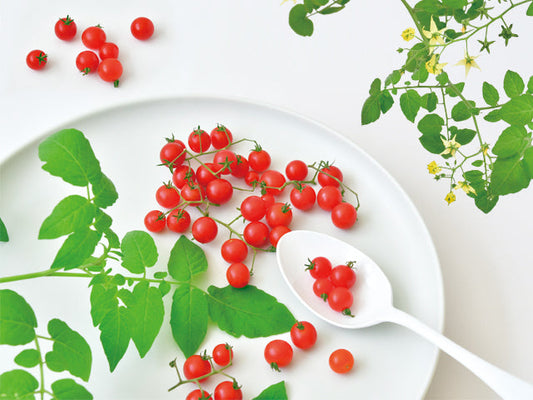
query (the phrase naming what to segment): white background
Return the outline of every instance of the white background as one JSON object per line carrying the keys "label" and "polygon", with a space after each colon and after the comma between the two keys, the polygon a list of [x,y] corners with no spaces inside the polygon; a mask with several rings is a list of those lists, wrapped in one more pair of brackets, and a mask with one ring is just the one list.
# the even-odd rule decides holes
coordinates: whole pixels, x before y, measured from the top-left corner
{"label": "white background", "polygon": [[[201,94],[244,98],[268,103],[306,115],[329,126],[354,141],[387,169],[405,189],[420,212],[434,240],[441,263],[446,301],[445,335],[501,368],[533,382],[533,312],[533,257],[531,251],[533,232],[533,189],[503,198],[489,215],[482,214],[464,194],[457,193],[458,201],[449,206],[443,200],[447,190],[447,183],[435,183],[427,172],[426,165],[434,158],[419,145],[416,127],[403,117],[396,106],[375,124],[360,126],[360,111],[374,77],[384,78],[404,60],[395,50],[405,44],[400,37],[401,31],[411,25],[409,16],[399,1],[353,1],[339,14],[315,18],[315,34],[310,38],[302,38],[291,32],[287,20],[291,2],[281,5],[275,0],[178,1],[76,2],[61,0],[41,2],[21,0],[1,3],[0,8],[0,72],[0,160],[42,133],[70,119],[117,104],[174,95]],[[76,19],[79,33],[85,27],[99,23],[105,28],[109,40],[119,44],[124,71],[120,87],[116,89],[93,76],[84,77],[75,70],[75,56],[84,49],[78,35],[73,42],[60,42],[53,34],[54,21],[68,13]],[[481,102],[481,82],[488,80],[500,89],[505,71],[510,68],[528,79],[531,74],[531,41],[533,25],[522,7],[508,16],[519,39],[514,38],[506,48],[500,39],[492,47],[490,57],[485,53],[476,60],[482,69],[469,72],[466,94]],[[475,376],[445,355],[441,355],[427,398],[443,399],[496,398]],[[156,24],[156,35],[146,43],[138,41],[129,34],[129,25],[136,16],[149,16]],[[25,64],[25,55],[34,47],[49,53],[49,63],[43,72],[30,71]],[[463,55],[462,50],[447,53],[447,71],[455,80],[464,78],[464,68],[454,65]],[[493,136],[501,126],[496,125],[484,130]],[[479,46],[474,41],[469,53],[476,56]],[[499,31],[499,23],[491,35],[494,39]]]}

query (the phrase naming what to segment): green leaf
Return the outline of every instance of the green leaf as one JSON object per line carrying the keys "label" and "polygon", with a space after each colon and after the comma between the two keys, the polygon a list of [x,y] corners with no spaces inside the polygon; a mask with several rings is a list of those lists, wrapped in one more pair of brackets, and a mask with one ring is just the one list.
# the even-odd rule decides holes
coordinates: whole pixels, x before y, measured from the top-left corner
{"label": "green leaf", "polygon": [[39,383],[35,377],[26,371],[18,369],[19,370],[14,370],[8,371],[0,375],[0,399],[13,400],[35,400],[34,392],[39,388]]}
{"label": "green leaf", "polygon": [[318,8],[319,8],[320,5],[315,3],[313,0],[304,0],[304,3],[303,3],[306,8],[307,13],[311,13],[314,10]]}
{"label": "green leaf", "polygon": [[115,249],[119,249],[120,247],[120,240],[118,236],[115,232],[110,229],[108,229],[104,231],[104,235],[107,240],[108,240],[110,248]]}
{"label": "green leaf", "polygon": [[56,400],[92,400],[93,398],[92,394],[83,387],[71,379],[62,379],[56,381],[52,383],[51,388]]}
{"label": "green leaf", "polygon": [[426,44],[422,43],[417,43],[410,49],[408,53],[406,62],[404,66],[404,69],[409,72],[413,72],[424,64],[428,59],[428,48]]}
{"label": "green leaf", "polygon": [[523,160],[523,164],[525,168],[528,172],[530,179],[533,179],[533,147],[528,147],[524,152]]}
{"label": "green leaf", "polygon": [[491,106],[495,106],[498,104],[499,100],[499,94],[497,90],[494,86],[487,82],[483,82],[482,91],[483,98],[487,104]]}
{"label": "green leaf", "polygon": [[386,113],[392,106],[394,104],[394,100],[392,96],[388,90],[383,90],[378,96],[380,108],[382,113]]}
{"label": "green leaf", "polygon": [[518,73],[514,72],[515,71],[508,70],[504,77],[504,90],[507,96],[511,98],[517,97],[517,96],[521,95],[524,90],[525,86],[524,82]]}
{"label": "green leaf", "polygon": [[381,111],[380,112],[381,107],[379,97],[377,96],[370,96],[363,105],[361,115],[361,121],[362,125],[369,124],[379,119]]}
{"label": "green leaf", "polygon": [[100,331],[101,331],[100,338],[110,368],[110,372],[113,372],[117,365],[124,355],[128,347],[132,332],[133,329],[130,314],[126,308],[121,306],[107,313],[103,319],[99,327]]}
{"label": "green leaf", "polygon": [[473,140],[476,135],[476,131],[471,129],[459,129],[452,133],[456,136],[455,139],[459,144],[464,145],[468,144],[469,143]]}
{"label": "green leaf", "polygon": [[332,14],[340,11],[345,8],[344,7],[344,6],[337,7],[329,6],[328,7],[318,11],[318,13],[325,15]]}
{"label": "green leaf", "polygon": [[483,179],[483,174],[481,171],[477,170],[469,170],[471,171],[466,171],[463,175],[466,180],[471,183],[476,182],[482,181]]}
{"label": "green leaf", "polygon": [[100,175],[91,181],[92,187],[92,191],[95,196],[94,200],[94,204],[99,207],[104,208],[108,207],[114,204],[118,198],[118,194],[115,187],[113,183],[105,174],[101,173]]}
{"label": "green leaf", "polygon": [[427,114],[420,120],[417,126],[418,130],[424,135],[434,135],[439,136],[442,130],[444,124],[444,120],[437,114]]}
{"label": "green leaf", "polygon": [[412,79],[418,81],[420,82],[418,83],[423,83],[428,79],[429,75],[429,74],[425,65],[421,65],[420,68],[416,69],[414,73],[412,75]]}
{"label": "green leaf", "polygon": [[503,195],[517,192],[527,187],[530,181],[529,172],[525,163],[522,162],[519,155],[513,157],[502,159],[499,156],[494,163],[491,178],[491,182],[489,188],[494,195]]}
{"label": "green leaf", "polygon": [[155,287],[150,287],[147,281],[140,281],[134,288],[131,298],[131,303],[126,303],[128,311],[130,312],[133,323],[132,334],[132,339],[142,359],[150,349],[162,326],[164,314],[164,307],[161,292]]}
{"label": "green leaf", "polygon": [[66,268],[65,271],[79,267],[87,258],[93,254],[98,243],[101,237],[101,234],[88,228],[77,230],[77,231],[69,235],[59,250],[51,266],[52,269]]}
{"label": "green leaf", "polygon": [[197,351],[204,339],[207,332],[208,318],[208,303],[204,292],[187,284],[183,284],[176,289],[174,293],[173,298],[170,323],[174,339],[186,357],[188,357]]}
{"label": "green leaf", "polygon": [[447,73],[445,72],[443,72],[437,76],[436,79],[440,84],[442,86],[446,85],[449,81],[449,78]]}
{"label": "green leaf", "polygon": [[88,381],[90,375],[92,362],[92,356],[90,348],[86,341],[80,334],[73,330],[64,322],[58,319],[52,319],[48,324],[48,331],[54,342],[52,351],[46,353],[45,357],[47,367],[52,371],[58,372],[67,371],[72,375]]}
{"label": "green leaf", "polygon": [[526,11],[526,15],[529,16],[533,16],[533,2],[532,5],[531,3]]}
{"label": "green leaf", "polygon": [[111,286],[107,287],[102,284],[95,284],[92,288],[90,297],[91,309],[91,315],[94,326],[98,326],[103,320],[108,313],[113,312],[118,309],[117,288],[116,286]]}
{"label": "green leaf", "polygon": [[167,294],[168,294],[171,289],[171,284],[166,281],[162,281],[161,283],[160,281],[159,287],[158,287],[163,297]]}
{"label": "green leaf", "polygon": [[421,100],[420,105],[428,111],[431,112],[435,110],[437,105],[438,101],[437,95],[433,92],[431,92],[424,94],[421,98]]}
{"label": "green leaf", "polygon": [[0,344],[17,345],[22,345],[31,342],[35,337],[35,329],[37,326],[35,315],[31,307],[22,296],[12,290],[4,289],[0,291]]}
{"label": "green leaf", "polygon": [[440,154],[446,149],[442,141],[443,137],[444,136],[436,134],[438,135],[423,135],[418,138],[420,142],[425,149],[434,154]]}
{"label": "green leaf", "polygon": [[378,78],[376,78],[372,81],[369,93],[371,96],[376,96],[380,94],[381,92],[381,80]]}
{"label": "green leaf", "polygon": [[154,278],[157,279],[164,279],[168,274],[167,272],[163,271],[159,271],[154,273]]}
{"label": "green leaf", "polygon": [[525,128],[520,126],[511,126],[506,128],[499,137],[494,146],[492,152],[501,158],[505,158],[513,156],[522,152],[529,143],[530,138]]}
{"label": "green leaf", "polygon": [[156,262],[158,258],[158,252],[154,240],[147,232],[141,231],[129,231],[124,237],[121,244],[121,249],[123,256],[121,265],[131,272],[139,274],[145,272],[145,267],[152,267]]}
{"label": "green leaf", "polygon": [[252,285],[249,285],[241,289],[236,289],[230,286],[220,288],[213,286],[208,287],[209,317],[218,325],[220,329],[236,337],[243,335],[250,338],[265,337],[281,333],[288,332],[296,320],[289,310],[274,297]]}
{"label": "green leaf", "polygon": [[475,204],[478,208],[479,209],[485,213],[489,213],[494,207],[497,203],[499,198],[498,196],[488,196],[485,190],[477,194],[475,198]]}
{"label": "green leaf", "polygon": [[408,90],[400,96],[400,107],[402,111],[405,116],[409,121],[414,122],[416,116],[420,107],[421,103],[421,99],[418,93],[413,89]]}
{"label": "green leaf", "polygon": [[89,142],[80,130],[72,129],[64,129],[46,138],[39,146],[39,157],[45,164],[41,167],[52,175],[60,177],[66,182],[76,186],[86,186],[94,179],[101,174],[100,165],[96,158]]}
{"label": "green leaf", "polygon": [[473,115],[472,108],[473,107],[475,107],[475,103],[472,101],[468,101],[468,104],[463,101],[459,101],[452,109],[451,114],[453,120],[458,121],[463,121],[468,119]]}
{"label": "green leaf", "polygon": [[284,380],[268,387],[264,390],[256,397],[251,400],[288,400],[288,398]]}
{"label": "green leaf", "polygon": [[523,126],[529,123],[533,120],[533,96],[526,94],[520,96],[512,98],[511,100],[503,105],[500,110],[500,114],[501,118],[506,122],[511,125],[519,125]]}
{"label": "green leaf", "polygon": [[5,225],[2,219],[0,217],[0,242],[7,242],[9,241],[9,237],[6,226]]}
{"label": "green leaf", "polygon": [[501,111],[499,108],[488,113],[484,118],[486,121],[491,122],[497,122],[501,120]]}
{"label": "green leaf", "polygon": [[[533,92],[533,76],[531,76],[528,81],[528,86],[527,84],[528,90],[526,91],[530,94],[532,94]],[[533,7],[533,2],[532,5]]]}
{"label": "green leaf", "polygon": [[472,162],[472,165],[476,167],[479,167],[483,165],[483,160],[476,160]]}
{"label": "green leaf", "polygon": [[442,4],[447,8],[452,9],[461,9],[467,6],[468,3],[467,0],[442,0]]}
{"label": "green leaf", "polygon": [[112,218],[107,214],[99,208],[96,209],[95,217],[94,226],[97,232],[102,233],[102,234],[105,232],[111,227],[112,223]]}
{"label": "green leaf", "polygon": [[289,16],[289,24],[293,31],[298,34],[302,36],[311,36],[313,32],[313,22],[308,18],[307,13],[307,8],[302,4],[297,4],[290,9]]}
{"label": "green leaf", "polygon": [[71,195],[60,201],[54,208],[52,212],[43,222],[39,231],[38,239],[54,239],[71,233],[79,230],[88,228],[95,217],[96,211],[95,206],[87,198],[77,195]]}
{"label": "green leaf", "polygon": [[208,266],[207,260],[204,252],[201,248],[186,237],[183,234],[176,242],[171,251],[168,263],[168,270],[170,275],[175,279],[179,281],[188,281],[196,274],[206,271]]}
{"label": "green leaf", "polygon": [[450,97],[456,97],[460,95],[458,94],[461,94],[464,88],[465,84],[464,82],[460,82],[453,85],[448,86],[445,91]]}
{"label": "green leaf", "polygon": [[35,349],[25,349],[16,356],[14,360],[17,365],[27,368],[31,368],[37,366],[41,360],[39,351]]}

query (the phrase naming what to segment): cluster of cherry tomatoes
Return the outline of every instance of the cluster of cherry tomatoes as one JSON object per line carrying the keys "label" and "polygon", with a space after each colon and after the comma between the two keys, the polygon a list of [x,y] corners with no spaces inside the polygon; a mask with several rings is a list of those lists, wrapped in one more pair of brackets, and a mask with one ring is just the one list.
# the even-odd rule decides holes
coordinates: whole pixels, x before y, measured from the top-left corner
{"label": "cluster of cherry tomatoes", "polygon": [[[197,127],[187,136],[187,144],[175,138],[167,139],[167,143],[160,150],[160,160],[172,173],[171,179],[156,190],[155,197],[158,204],[167,211],[153,210],[147,213],[144,220],[146,228],[152,232],[160,232],[167,228],[178,233],[186,233],[190,230],[194,239],[200,243],[209,243],[217,237],[220,225],[230,230],[230,238],[221,245],[221,254],[224,260],[229,263],[226,273],[227,283],[236,288],[242,288],[249,283],[251,269],[244,263],[250,251],[274,249],[282,236],[289,231],[293,216],[293,207],[302,211],[309,211],[317,204],[321,209],[329,211],[334,225],[345,229],[354,225],[357,217],[356,206],[344,201],[343,194],[348,188],[343,182],[343,175],[338,167],[323,162],[309,165],[299,160],[290,161],[285,168],[285,174],[271,167],[271,155],[256,142],[248,139],[234,140],[232,132],[225,126],[219,124],[209,132]],[[232,221],[228,223],[216,219],[210,211],[229,202],[237,191],[247,194],[241,202],[238,209],[239,215]],[[246,156],[232,151],[234,145],[243,142],[251,143],[253,147]],[[290,190],[290,202],[284,202],[280,199],[288,186]],[[242,231],[233,225],[239,220],[246,222]],[[200,216],[193,221],[191,208],[199,210]],[[320,188],[317,195],[313,187],[318,182]],[[313,176],[309,177],[311,169]]]}
{"label": "cluster of cherry tomatoes", "polygon": [[356,274],[353,268],[354,262],[348,262],[344,264],[333,267],[331,261],[325,257],[320,256],[312,259],[306,264],[306,268],[314,279],[313,288],[314,293],[328,303],[331,309],[342,313],[349,316],[353,316],[350,309],[353,303],[353,296],[350,290],[354,285],[356,281]]}
{"label": "cluster of cherry tomatoes", "polygon": [[[119,48],[115,43],[107,41],[106,33],[99,25],[86,28],[82,33],[81,38],[82,42],[89,50],[82,51],[77,56],[75,61],[77,69],[85,75],[92,73],[97,72],[101,79],[107,82],[113,82],[116,87],[123,72],[122,63],[118,60]],[[72,17],[68,16],[58,20],[54,27],[55,34],[60,39],[66,41],[70,41],[76,36],[77,30],[77,26]],[[154,31],[154,25],[150,19],[143,17],[138,17],[132,23],[130,29],[133,36],[140,40],[145,40],[150,38]],[[26,58],[26,63],[31,69],[38,70],[43,69],[47,63],[48,55],[41,50],[31,50]]]}

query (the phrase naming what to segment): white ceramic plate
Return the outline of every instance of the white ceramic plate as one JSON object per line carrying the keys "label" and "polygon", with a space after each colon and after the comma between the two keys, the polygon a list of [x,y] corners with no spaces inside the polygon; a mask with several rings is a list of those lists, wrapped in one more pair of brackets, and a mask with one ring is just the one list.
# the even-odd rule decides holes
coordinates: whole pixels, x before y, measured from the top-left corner
{"label": "white ceramic plate", "polygon": [[[114,181],[120,196],[116,204],[107,210],[114,220],[114,228],[121,236],[131,229],[143,229],[143,217],[147,211],[157,207],[154,197],[155,189],[170,176],[164,168],[156,166],[163,138],[173,135],[183,139],[198,125],[209,131],[219,122],[229,127],[236,138],[250,137],[257,140],[271,153],[274,167],[283,170],[288,161],[299,158],[307,162],[322,160],[334,161],[344,172],[346,183],[358,191],[361,202],[358,221],[353,229],[342,231],[332,226],[328,214],[318,208],[305,215],[295,211],[293,228],[320,230],[352,243],[374,259],[382,268],[391,281],[396,306],[414,315],[435,328],[442,329],[443,313],[443,292],[439,265],[431,238],[415,207],[391,176],[351,141],[321,125],[303,117],[267,106],[235,100],[199,97],[165,99],[129,105],[90,115],[62,126],[80,129],[89,139],[105,173]],[[210,350],[219,342],[229,342],[235,349],[235,363],[229,371],[242,384],[245,398],[253,398],[271,384],[285,379],[290,400],[339,398],[414,399],[423,397],[433,374],[438,352],[433,346],[403,328],[387,324],[356,331],[342,329],[327,325],[315,317],[292,296],[278,271],[274,254],[261,254],[256,261],[254,283],[286,304],[297,318],[314,322],[320,335],[317,344],[311,351],[295,351],[293,363],[281,373],[271,371],[263,358],[263,348],[270,338],[250,339],[230,337],[211,324],[202,348]],[[98,338],[98,330],[92,327],[89,312],[89,291],[86,280],[77,278],[40,278],[0,286],[16,290],[34,307],[39,323],[39,333],[46,334],[47,321],[58,316],[87,339],[93,351],[92,375],[87,387],[97,399],[159,399],[184,398],[192,386],[167,393],[176,380],[175,373],[167,363],[177,357],[179,366],[184,360],[170,334],[168,314],[170,295],[166,297],[166,316],[162,330],[147,356],[141,360],[132,344],[115,371],[111,375]],[[9,230],[11,242],[0,245],[1,276],[27,273],[47,269],[63,240],[40,241],[36,239],[40,224],[59,200],[77,190],[43,171],[37,155],[38,141],[25,146],[1,164],[1,215]],[[215,244],[204,246],[210,265],[200,285],[225,285],[224,273],[226,265],[219,254],[219,246],[228,235],[221,229]],[[350,349],[356,357],[356,368],[346,376],[337,375],[328,369],[328,355],[339,346]],[[178,236],[168,232],[154,236],[159,249],[159,260],[153,270],[165,270],[170,250]],[[0,350],[0,372],[13,368],[12,358],[22,349],[2,346]],[[235,209],[227,205],[221,219],[235,215]],[[46,374],[48,384],[65,374]],[[206,384],[210,392],[221,378],[217,377]],[[237,149],[245,155],[250,149],[250,145],[242,145]],[[288,333],[278,337],[289,340]]]}

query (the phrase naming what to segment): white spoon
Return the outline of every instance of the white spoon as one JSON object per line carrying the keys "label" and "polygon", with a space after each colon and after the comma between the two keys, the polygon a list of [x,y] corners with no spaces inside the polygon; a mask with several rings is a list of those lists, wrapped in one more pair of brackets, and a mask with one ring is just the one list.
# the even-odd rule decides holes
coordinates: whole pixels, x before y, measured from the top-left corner
{"label": "white spoon", "polygon": [[[277,246],[277,260],[282,274],[289,286],[300,300],[317,316],[330,323],[343,328],[357,329],[385,322],[392,322],[409,328],[437,346],[468,368],[504,399],[533,399],[533,386],[492,365],[450,340],[412,316],[394,307],[392,303],[392,291],[390,283],[378,265],[366,255],[347,243],[322,233],[300,230],[296,230],[283,235]],[[351,309],[355,317],[352,318],[332,310],[323,300],[315,295],[308,279],[302,279],[308,274],[304,267],[308,258],[323,256],[340,262],[356,261],[357,281],[352,291],[354,298],[354,304]]]}

